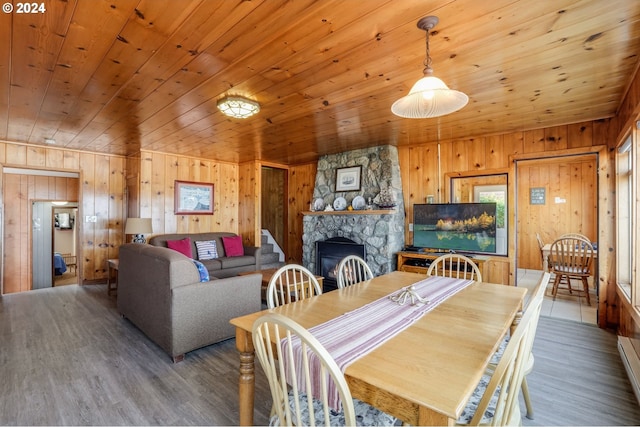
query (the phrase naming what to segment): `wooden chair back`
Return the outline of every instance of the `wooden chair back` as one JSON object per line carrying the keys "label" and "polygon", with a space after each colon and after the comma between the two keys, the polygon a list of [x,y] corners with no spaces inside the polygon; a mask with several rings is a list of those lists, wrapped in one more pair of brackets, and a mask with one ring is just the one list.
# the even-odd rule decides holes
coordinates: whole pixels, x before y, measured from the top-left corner
{"label": "wooden chair back", "polygon": [[303,266],[295,264],[289,264],[278,269],[269,282],[266,293],[267,305],[270,309],[278,306],[322,294],[322,289],[313,273]]}
{"label": "wooden chair back", "polygon": [[579,237],[564,237],[556,240],[552,243],[550,251],[550,261],[552,270],[557,274],[562,274],[577,277],[591,275],[591,266],[593,258],[593,247],[590,241]]}
{"label": "wooden chair back", "polygon": [[338,288],[341,288],[374,278],[373,272],[364,259],[356,255],[349,255],[341,260],[337,269],[337,282]]}
{"label": "wooden chair back", "polygon": [[469,425],[481,425],[486,414],[496,396],[495,409],[489,410],[494,413],[489,422],[492,425],[521,425],[521,418],[519,406],[519,392],[521,388],[536,332],[544,294],[550,275],[545,273],[528,304],[520,322],[512,333],[508,344],[488,383]]}
{"label": "wooden chair back", "polygon": [[480,282],[482,281],[482,276],[478,267],[472,259],[460,254],[444,254],[432,261],[427,271],[427,276],[438,276],[464,279],[464,278]]}
{"label": "wooden chair back", "polygon": [[555,300],[559,286],[562,281],[566,284],[570,294],[574,294],[571,285],[571,278],[580,279],[583,285],[583,292],[589,306],[590,302],[589,288],[587,279],[591,274],[591,267],[593,262],[594,250],[590,241],[580,237],[564,237],[556,240],[551,244],[549,259],[551,269],[555,276],[554,284],[552,293]]}
{"label": "wooden chair back", "polygon": [[[340,397],[345,418],[345,425],[355,425],[355,411],[352,397],[347,383],[339,367],[324,347],[303,327],[288,317],[273,312],[259,317],[253,325],[253,340],[256,355],[267,377],[273,400],[273,411],[279,420],[279,425],[294,426],[302,426],[321,418],[329,426],[331,409],[328,400],[327,385],[330,380],[335,384]],[[299,384],[306,384],[309,388],[316,381],[322,381],[322,395],[312,397],[311,393],[300,393]],[[320,375],[311,375],[309,361],[313,354],[320,363]],[[299,340],[302,345],[302,354],[308,357],[296,358],[291,350],[294,340]],[[295,369],[289,369],[289,376],[285,372],[285,358],[289,367],[295,366]],[[309,414],[303,413],[303,408],[308,408]],[[315,410],[320,410],[323,414],[316,414]],[[317,407],[319,401],[322,407]]]}
{"label": "wooden chair back", "polygon": [[580,238],[582,239],[590,242],[590,240],[587,236],[580,233],[565,233],[559,237],[559,239],[566,238]]}

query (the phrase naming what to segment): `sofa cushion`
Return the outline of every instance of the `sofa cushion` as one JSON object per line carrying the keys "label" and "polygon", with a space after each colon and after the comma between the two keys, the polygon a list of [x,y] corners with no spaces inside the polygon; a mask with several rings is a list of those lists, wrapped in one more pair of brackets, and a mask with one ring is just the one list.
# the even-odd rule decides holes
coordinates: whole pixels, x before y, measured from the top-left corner
{"label": "sofa cushion", "polygon": [[217,244],[215,240],[211,240],[209,241],[196,241],[195,243],[197,250],[199,260],[209,260],[218,258]]}
{"label": "sofa cushion", "polygon": [[226,255],[228,257],[244,256],[244,249],[242,243],[242,236],[234,236],[232,237],[222,237],[222,239]]}
{"label": "sofa cushion", "polygon": [[171,249],[175,250],[181,253],[190,258],[193,258],[193,255],[191,245],[191,241],[189,237],[179,240],[167,240],[167,247]]}
{"label": "sofa cushion", "polygon": [[253,265],[257,262],[254,256],[242,256],[237,256],[221,258],[219,260],[221,263],[223,269]]}
{"label": "sofa cushion", "polygon": [[216,258],[218,259],[207,260],[203,260],[201,261],[202,263],[207,269],[210,273],[213,271],[223,269],[221,260],[225,258]]}

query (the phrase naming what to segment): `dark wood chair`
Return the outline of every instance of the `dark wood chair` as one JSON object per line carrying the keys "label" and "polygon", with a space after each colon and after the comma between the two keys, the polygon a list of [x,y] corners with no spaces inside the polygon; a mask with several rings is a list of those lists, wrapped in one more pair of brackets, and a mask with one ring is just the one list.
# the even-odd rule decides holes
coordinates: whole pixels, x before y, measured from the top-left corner
{"label": "dark wood chair", "polygon": [[[550,267],[555,276],[552,292],[554,301],[561,283],[566,283],[570,295],[575,295],[580,296],[583,292],[589,306],[590,302],[588,279],[592,274],[591,269],[594,252],[591,242],[581,237],[565,237],[558,239],[552,243],[550,253]],[[582,291],[574,290],[571,285],[571,279],[577,279],[581,281],[583,285]]]}

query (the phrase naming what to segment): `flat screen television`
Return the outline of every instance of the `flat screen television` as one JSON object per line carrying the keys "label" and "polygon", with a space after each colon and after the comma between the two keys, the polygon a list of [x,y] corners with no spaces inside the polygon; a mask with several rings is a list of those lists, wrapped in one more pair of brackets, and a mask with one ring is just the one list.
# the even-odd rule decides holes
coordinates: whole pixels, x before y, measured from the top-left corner
{"label": "flat screen television", "polygon": [[449,204],[414,204],[413,209],[413,247],[427,248],[443,252],[457,252],[487,254],[496,254],[496,203],[453,203]]}

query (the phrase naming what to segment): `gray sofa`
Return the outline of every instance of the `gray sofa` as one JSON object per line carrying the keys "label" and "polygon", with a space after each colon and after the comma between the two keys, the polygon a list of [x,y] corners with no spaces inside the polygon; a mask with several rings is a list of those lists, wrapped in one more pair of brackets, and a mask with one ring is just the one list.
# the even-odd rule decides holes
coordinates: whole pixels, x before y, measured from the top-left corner
{"label": "gray sofa", "polygon": [[180,240],[189,237],[191,241],[192,251],[192,258],[198,260],[196,244],[195,241],[204,241],[215,240],[219,258],[210,260],[200,260],[208,270],[211,277],[222,278],[234,276],[240,273],[244,272],[260,270],[261,258],[261,248],[250,246],[244,246],[244,256],[227,257],[225,253],[222,237],[229,237],[236,236],[236,234],[227,232],[207,232],[205,233],[194,233],[168,234],[152,236],[149,240],[149,244],[155,246],[167,247],[167,241],[174,240]]}
{"label": "gray sofa", "polygon": [[261,274],[252,274],[201,282],[199,272],[193,261],[182,254],[171,249],[135,243],[121,245],[119,252],[117,307],[120,313],[129,320],[172,357],[175,362],[182,360],[185,353],[235,336],[235,328],[228,322],[233,318],[261,310]]}

